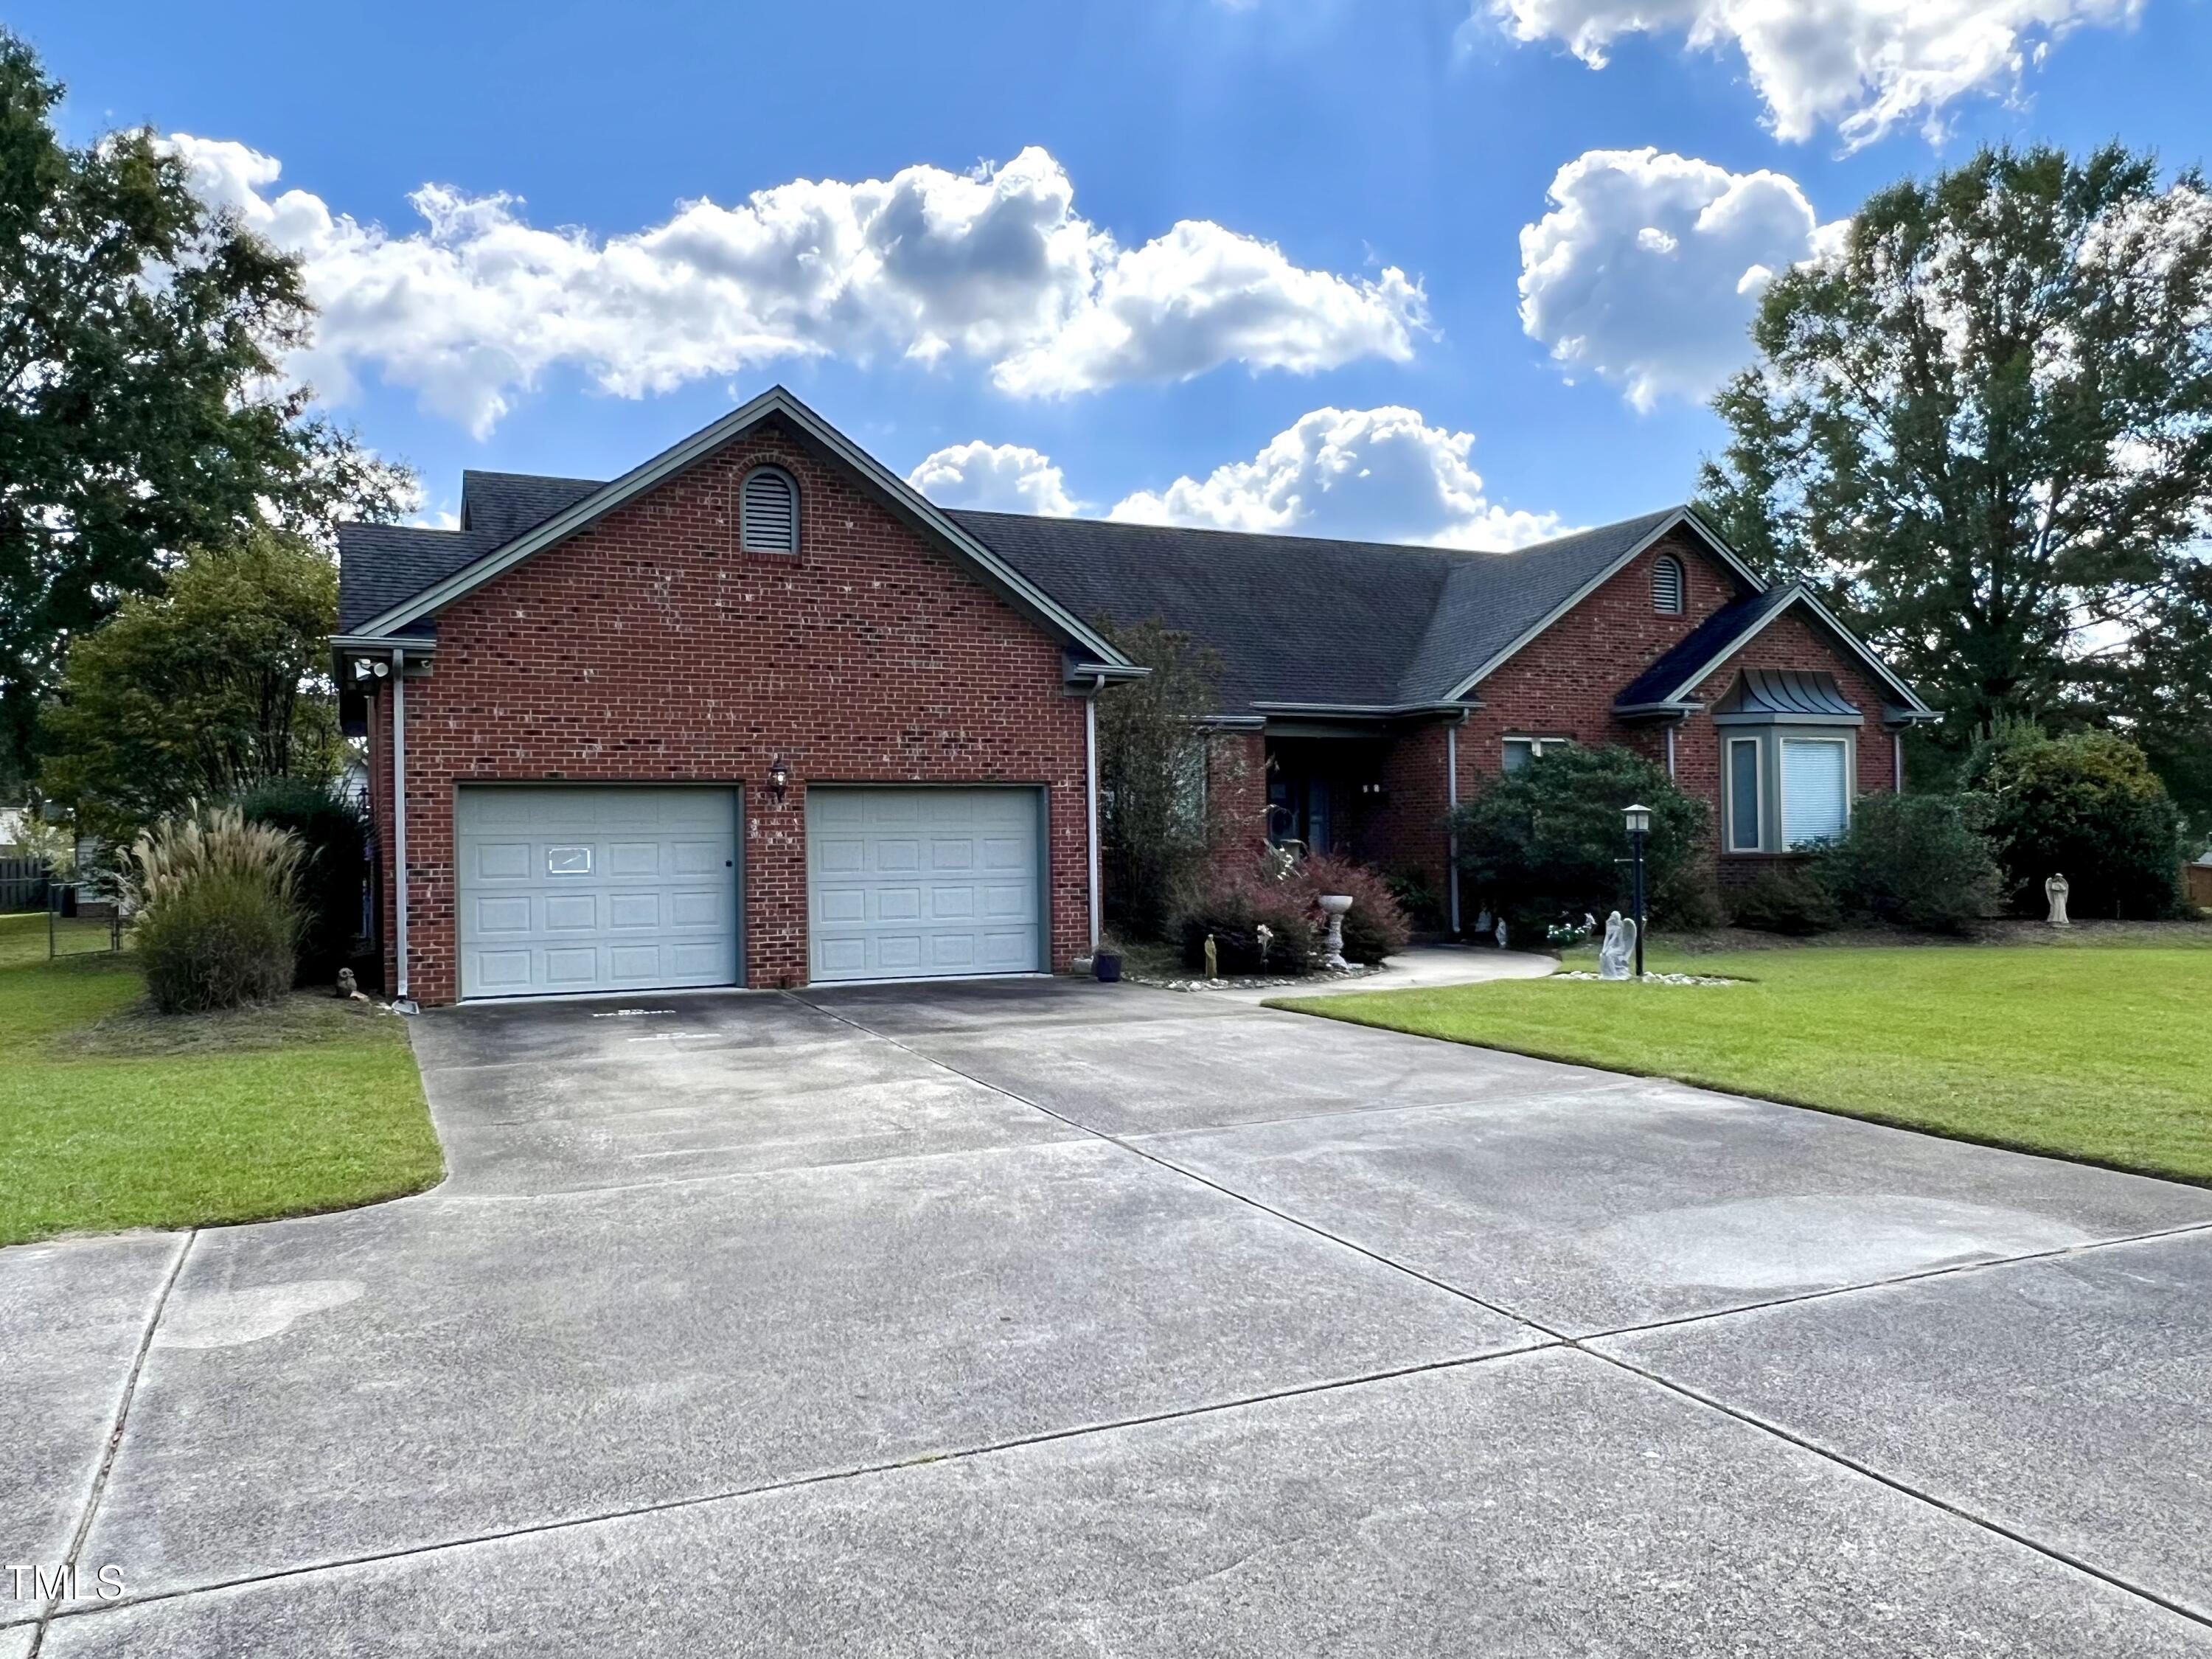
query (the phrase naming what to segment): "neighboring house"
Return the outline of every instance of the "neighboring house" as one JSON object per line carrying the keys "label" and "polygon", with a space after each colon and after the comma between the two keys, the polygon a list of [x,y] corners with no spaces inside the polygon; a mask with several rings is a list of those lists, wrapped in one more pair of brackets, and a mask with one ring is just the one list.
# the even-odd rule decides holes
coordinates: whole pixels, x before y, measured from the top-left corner
{"label": "neighboring house", "polygon": [[27,805],[0,805],[0,854],[13,852],[21,847],[26,825],[32,809]]}
{"label": "neighboring house", "polygon": [[[740,984],[757,987],[1060,969],[1096,942],[1098,913],[1092,697],[1139,672],[1097,630],[1157,617],[1210,644],[1223,666],[1209,767],[1212,814],[1237,847],[1288,839],[1445,878],[1447,807],[1486,779],[1562,742],[1632,744],[1716,804],[1723,879],[1844,827],[1856,793],[1897,786],[1897,732],[1927,708],[1802,588],[1771,588],[1680,508],[1505,556],[937,509],[781,388],[611,483],[468,472],[458,531],[356,525],[343,532],[339,667],[349,730],[367,732],[390,986],[420,1000]],[[410,876],[403,906],[390,876],[401,844]]]}

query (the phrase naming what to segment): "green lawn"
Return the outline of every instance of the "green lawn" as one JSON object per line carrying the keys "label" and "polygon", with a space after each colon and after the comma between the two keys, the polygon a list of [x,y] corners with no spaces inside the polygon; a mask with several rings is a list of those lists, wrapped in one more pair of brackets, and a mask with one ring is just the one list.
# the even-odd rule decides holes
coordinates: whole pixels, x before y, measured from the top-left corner
{"label": "green lawn", "polygon": [[1535,981],[1274,1001],[1272,1006],[1631,1073],[1660,1076],[1965,1139],[2212,1185],[2212,948],[2174,946],[1804,948],[1652,959],[1650,967],[1740,978],[1724,988]]}
{"label": "green lawn", "polygon": [[70,1231],[214,1224],[346,1207],[423,1189],[441,1178],[443,1162],[401,1020],[361,1006],[303,994],[271,1008],[207,1017],[161,1018],[145,1010],[143,980],[127,955],[47,961],[45,917],[0,916],[0,1245]]}

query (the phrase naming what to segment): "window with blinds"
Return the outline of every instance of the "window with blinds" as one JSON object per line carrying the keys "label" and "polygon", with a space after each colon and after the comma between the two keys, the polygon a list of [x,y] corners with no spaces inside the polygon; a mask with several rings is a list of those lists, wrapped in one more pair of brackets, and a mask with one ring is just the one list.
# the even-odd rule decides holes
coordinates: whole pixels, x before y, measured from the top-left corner
{"label": "window with blinds", "polygon": [[1790,848],[1833,840],[1843,835],[1848,824],[1850,799],[1846,768],[1848,747],[1844,741],[1824,738],[1784,738],[1781,744],[1783,841]]}
{"label": "window with blinds", "polygon": [[1671,555],[1662,555],[1653,564],[1651,576],[1652,596],[1655,611],[1663,614],[1681,615],[1685,606],[1685,571],[1680,561]]}
{"label": "window with blinds", "polygon": [[780,468],[763,465],[745,475],[740,492],[740,550],[744,552],[795,554],[799,550],[799,496],[795,481]]}

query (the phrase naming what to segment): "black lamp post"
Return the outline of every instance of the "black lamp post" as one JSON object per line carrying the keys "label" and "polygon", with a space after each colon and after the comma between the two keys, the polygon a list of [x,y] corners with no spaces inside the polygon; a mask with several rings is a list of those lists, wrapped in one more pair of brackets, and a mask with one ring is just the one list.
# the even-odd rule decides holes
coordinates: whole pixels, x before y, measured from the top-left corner
{"label": "black lamp post", "polygon": [[1650,810],[1644,805],[1633,804],[1625,809],[1624,816],[1632,846],[1633,919],[1636,926],[1634,972],[1638,978],[1644,976],[1646,915],[1644,872],[1645,845],[1650,822]]}

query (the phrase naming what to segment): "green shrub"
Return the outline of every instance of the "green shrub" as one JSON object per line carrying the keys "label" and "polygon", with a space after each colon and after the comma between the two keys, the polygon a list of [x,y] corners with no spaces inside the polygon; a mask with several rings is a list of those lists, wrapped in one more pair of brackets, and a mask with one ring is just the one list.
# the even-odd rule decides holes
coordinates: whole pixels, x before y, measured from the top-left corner
{"label": "green shrub", "polygon": [[[1405,948],[1411,936],[1410,924],[1389,878],[1370,867],[1345,858],[1314,854],[1301,862],[1287,880],[1311,903],[1324,893],[1352,896],[1355,902],[1344,917],[1342,933],[1344,954],[1350,962],[1376,965]],[[1316,930],[1325,938],[1328,925],[1316,906]]]}
{"label": "green shrub", "polygon": [[1806,869],[1788,864],[1769,867],[1729,895],[1729,909],[1734,926],[1797,937],[1832,930],[1842,921],[1838,906],[1826,886]]}
{"label": "green shrub", "polygon": [[1904,795],[1874,793],[1858,799],[1846,834],[1817,857],[1813,869],[1843,911],[1923,931],[1958,933],[1971,921],[1996,912],[2002,878],[1979,825],[1986,809],[1978,798],[1945,794]]}
{"label": "green shrub", "polygon": [[273,999],[291,987],[306,915],[297,895],[302,848],[296,835],[271,826],[248,823],[234,806],[161,819],[133,843],[125,882],[126,898],[135,913],[133,935],[155,1005],[164,1012],[197,1012]]}
{"label": "green shrub", "polygon": [[2175,913],[2184,847],[2179,814],[2140,747],[2110,732],[2082,732],[2053,738],[2029,726],[2003,731],[1974,751],[1966,771],[1969,786],[1989,798],[1989,831],[2011,904],[2030,914],[2043,908],[2042,882],[2062,872],[2070,884],[2072,912],[2082,917],[2158,917]]}
{"label": "green shrub", "polygon": [[1662,768],[1626,748],[1570,746],[1549,750],[1522,770],[1501,775],[1457,811],[1453,821],[1466,878],[1462,903],[1499,912],[1518,938],[1540,937],[1545,926],[1562,916],[1629,908],[1628,841],[1623,825],[1622,809],[1638,801],[1653,812],[1646,853],[1647,905],[1653,921],[1678,928],[1704,925],[1713,915],[1704,854],[1710,830],[1709,808],[1676,786]]}
{"label": "green shrub", "polygon": [[[1255,877],[1218,884],[1186,908],[1175,925],[1185,967],[1194,971],[1203,971],[1205,939],[1210,935],[1215,939],[1218,969],[1223,975],[1264,973],[1298,976],[1310,972],[1318,962],[1319,933],[1303,892],[1288,884],[1273,884]],[[1270,936],[1263,941],[1258,930],[1265,926]]]}
{"label": "green shrub", "polygon": [[1387,872],[1383,879],[1412,928],[1431,933],[1440,932],[1449,926],[1449,908],[1445,892],[1432,884],[1427,872],[1412,869]]}
{"label": "green shrub", "polygon": [[353,957],[362,921],[363,890],[367,878],[367,823],[358,806],[328,786],[303,777],[272,779],[238,796],[236,803],[247,822],[287,829],[299,837],[305,850],[301,887],[308,917],[299,950],[298,981],[303,984],[328,984]]}

